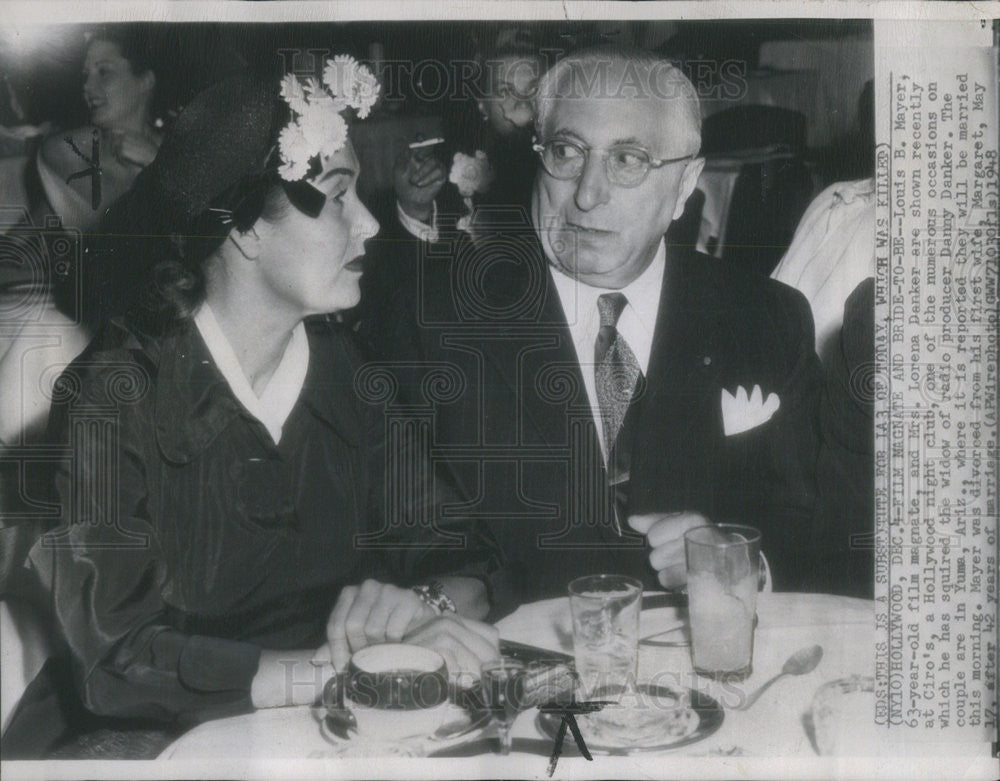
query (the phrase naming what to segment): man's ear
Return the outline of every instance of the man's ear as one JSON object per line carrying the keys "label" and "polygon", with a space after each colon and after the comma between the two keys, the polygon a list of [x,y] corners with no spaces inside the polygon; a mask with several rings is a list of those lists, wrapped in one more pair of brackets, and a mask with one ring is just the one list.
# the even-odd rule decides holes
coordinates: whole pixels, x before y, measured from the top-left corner
{"label": "man's ear", "polygon": [[693,192],[697,185],[698,179],[705,163],[705,158],[699,157],[688,162],[682,175],[677,198],[675,205],[675,210],[672,219],[675,220],[680,218],[683,214],[686,203],[688,199]]}
{"label": "man's ear", "polygon": [[261,241],[255,229],[252,227],[245,232],[241,232],[237,229],[233,229],[229,234],[228,238],[236,247],[244,258],[249,261],[256,261],[260,255],[261,247]]}

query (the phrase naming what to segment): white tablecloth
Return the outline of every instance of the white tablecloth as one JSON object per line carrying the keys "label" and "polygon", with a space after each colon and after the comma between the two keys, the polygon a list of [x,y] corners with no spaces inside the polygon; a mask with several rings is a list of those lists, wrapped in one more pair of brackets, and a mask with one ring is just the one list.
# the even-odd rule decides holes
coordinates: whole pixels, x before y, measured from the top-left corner
{"label": "white tablecloth", "polygon": [[[824,658],[814,673],[777,682],[748,712],[736,712],[727,707],[724,725],[711,737],[677,752],[692,756],[721,756],[736,754],[767,757],[816,756],[802,723],[816,689],[825,681],[852,674],[872,675],[874,670],[872,602],[824,595],[761,594],[758,607],[759,622],[755,642],[753,673],[743,685],[748,692],[779,671],[787,656],[800,648],[818,643],[824,647]],[[275,758],[327,759],[339,756],[337,749],[322,736],[317,722],[309,708],[274,709],[207,723],[187,733],[167,749],[162,758],[189,760],[239,760]],[[567,599],[557,599],[524,606],[497,624],[502,637],[556,650],[573,651]],[[732,683],[723,686],[697,677],[692,671],[688,648],[640,648],[639,678],[663,675],[669,682],[699,688],[726,706],[739,703],[740,693]],[[642,612],[640,633],[645,636],[679,623],[677,613],[669,607]],[[541,737],[535,725],[536,710],[519,716],[512,733],[517,737]],[[506,762],[503,758],[486,756],[484,762]],[[546,763],[538,756],[532,761]]]}

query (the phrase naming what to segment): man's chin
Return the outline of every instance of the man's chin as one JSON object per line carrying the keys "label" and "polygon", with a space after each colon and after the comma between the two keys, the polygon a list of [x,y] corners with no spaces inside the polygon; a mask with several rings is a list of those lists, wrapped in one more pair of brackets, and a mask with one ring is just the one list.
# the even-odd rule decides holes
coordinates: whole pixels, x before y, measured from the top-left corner
{"label": "man's chin", "polygon": [[568,276],[585,282],[589,278],[594,276],[594,272],[590,270],[594,268],[594,259],[578,254],[572,256],[566,255],[556,256],[553,265],[564,274]]}

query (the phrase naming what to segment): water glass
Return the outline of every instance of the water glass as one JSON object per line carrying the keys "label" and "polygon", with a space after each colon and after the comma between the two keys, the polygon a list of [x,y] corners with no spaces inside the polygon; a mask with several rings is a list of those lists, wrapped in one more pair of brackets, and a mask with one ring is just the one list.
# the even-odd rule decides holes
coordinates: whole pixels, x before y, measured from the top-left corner
{"label": "water glass", "polygon": [[581,577],[570,582],[568,589],[572,616],[575,665],[585,699],[608,699],[615,695],[635,690],[642,583],[626,576],[604,574]]}
{"label": "water glass", "polygon": [[511,751],[511,728],[524,703],[526,667],[522,662],[507,658],[484,663],[481,667],[481,685],[486,706],[490,711],[500,739],[500,754],[507,755]]}
{"label": "water glass", "polygon": [[692,658],[694,669],[698,674],[716,679],[741,680],[752,672],[753,639],[760,566],[760,531],[746,526],[719,524],[692,528],[684,534],[686,559]]}

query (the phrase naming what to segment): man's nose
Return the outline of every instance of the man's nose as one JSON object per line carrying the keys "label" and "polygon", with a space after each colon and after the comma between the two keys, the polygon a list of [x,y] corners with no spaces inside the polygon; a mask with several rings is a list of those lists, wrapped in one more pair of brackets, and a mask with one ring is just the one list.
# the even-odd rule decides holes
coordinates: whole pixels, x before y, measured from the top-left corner
{"label": "man's nose", "polygon": [[604,159],[599,154],[589,153],[576,188],[575,201],[578,208],[582,211],[588,211],[609,201],[610,197],[610,185],[607,176]]}

